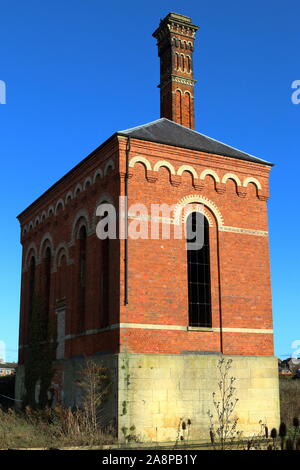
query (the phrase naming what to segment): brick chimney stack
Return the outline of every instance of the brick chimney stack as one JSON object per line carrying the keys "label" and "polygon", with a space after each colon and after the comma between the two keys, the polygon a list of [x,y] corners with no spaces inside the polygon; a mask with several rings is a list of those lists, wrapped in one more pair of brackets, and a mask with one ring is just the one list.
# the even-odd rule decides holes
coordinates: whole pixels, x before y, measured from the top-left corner
{"label": "brick chimney stack", "polygon": [[159,26],[153,34],[153,37],[157,39],[158,50],[158,54],[160,58],[160,101],[161,117],[167,118],[194,130],[194,89],[195,81],[193,77],[193,55],[195,35],[198,27],[192,24],[191,18],[175,13],[170,13],[161,21]]}

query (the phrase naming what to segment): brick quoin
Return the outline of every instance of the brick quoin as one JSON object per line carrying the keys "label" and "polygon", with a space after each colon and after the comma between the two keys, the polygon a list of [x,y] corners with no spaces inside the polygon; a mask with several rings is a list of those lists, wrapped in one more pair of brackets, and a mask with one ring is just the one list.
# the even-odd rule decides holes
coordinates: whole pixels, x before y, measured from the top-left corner
{"label": "brick quoin", "polygon": [[[234,355],[273,356],[273,344],[267,206],[271,164],[258,159],[241,158],[203,149],[195,149],[120,132],[112,136],[42,195],[18,216],[21,228],[22,258],[22,275],[19,346],[19,363],[24,365],[27,355],[29,323],[30,262],[33,256],[36,262],[35,293],[42,292],[47,246],[51,251],[51,282],[49,316],[55,317],[59,309],[65,309],[64,359],[103,352],[154,353],[158,354],[206,351]],[[119,197],[128,194],[128,204],[143,203],[150,210],[150,204],[203,204],[209,221],[212,315],[212,328],[193,330],[188,328],[188,294],[186,240],[127,239],[127,272],[124,260],[126,246],[124,240],[110,240],[108,270],[103,272],[104,242],[96,237],[96,225],[100,220],[95,211],[101,202],[112,202],[117,206]],[[197,28],[188,17],[171,13],[162,22],[153,35],[157,39],[161,68],[161,119],[158,125],[180,124],[187,132],[194,128],[194,85],[192,56]],[[84,224],[87,232],[84,318],[79,318],[79,231]],[[104,275],[107,279],[108,292],[103,292]],[[126,281],[128,289],[128,303],[124,304]]]}

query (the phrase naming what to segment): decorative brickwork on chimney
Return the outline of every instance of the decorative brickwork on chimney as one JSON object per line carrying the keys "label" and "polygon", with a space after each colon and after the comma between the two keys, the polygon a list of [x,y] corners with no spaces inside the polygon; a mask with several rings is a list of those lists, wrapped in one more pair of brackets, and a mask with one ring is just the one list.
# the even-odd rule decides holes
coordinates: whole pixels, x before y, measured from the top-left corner
{"label": "decorative brickwork on chimney", "polygon": [[152,34],[157,40],[158,50],[158,54],[160,58],[160,95],[161,117],[167,118],[194,130],[194,87],[195,81],[193,77],[193,55],[195,35],[198,27],[192,24],[191,18],[174,13],[170,13],[161,21],[157,30]]}

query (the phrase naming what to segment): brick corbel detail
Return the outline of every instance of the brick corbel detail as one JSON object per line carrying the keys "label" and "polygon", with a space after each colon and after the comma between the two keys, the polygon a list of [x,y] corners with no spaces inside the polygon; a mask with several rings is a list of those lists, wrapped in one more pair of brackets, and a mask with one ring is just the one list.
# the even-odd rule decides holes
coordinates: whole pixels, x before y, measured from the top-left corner
{"label": "brick corbel detail", "polygon": [[226,185],[224,183],[220,183],[216,182],[216,192],[220,194],[224,194],[226,191]]}
{"label": "brick corbel detail", "polygon": [[147,170],[146,174],[146,178],[148,182],[153,183],[157,182],[158,176],[157,172],[155,172],[151,170]]}
{"label": "brick corbel detail", "polygon": [[[120,181],[125,181],[126,176],[126,172],[121,172],[121,170],[118,174],[118,177]],[[130,174],[129,172],[128,176],[129,177],[133,176],[132,175],[132,173],[131,176],[129,176]]]}
{"label": "brick corbel detail", "polygon": [[261,193],[263,192],[260,190],[258,190],[258,198],[262,201],[267,201],[269,198],[269,194],[265,193]]}
{"label": "brick corbel detail", "polygon": [[181,182],[181,176],[177,175],[173,175],[172,173],[171,178],[171,185],[176,187],[180,186]]}
{"label": "brick corbel detail", "polygon": [[237,192],[239,197],[244,198],[246,197],[247,193],[247,189],[245,187],[239,186],[238,185]]}
{"label": "brick corbel detail", "polygon": [[193,183],[193,187],[198,191],[202,191],[204,187],[204,182],[201,180],[197,180],[199,181],[194,180]]}

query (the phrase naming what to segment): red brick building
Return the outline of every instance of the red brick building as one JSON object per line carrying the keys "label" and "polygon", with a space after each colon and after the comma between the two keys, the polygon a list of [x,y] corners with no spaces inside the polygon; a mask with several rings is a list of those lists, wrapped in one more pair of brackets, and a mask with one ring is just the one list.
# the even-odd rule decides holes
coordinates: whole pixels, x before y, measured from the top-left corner
{"label": "red brick building", "polygon": [[[172,440],[176,438],[179,419],[191,419],[194,439],[207,435],[207,410],[211,405],[211,393],[217,388],[217,360],[223,356],[233,359],[233,371],[238,380],[239,405],[237,409],[241,427],[247,431],[258,430],[259,419],[276,426],[279,418],[278,402],[277,363],[273,355],[273,340],[267,210],[269,191],[269,175],[272,164],[217,141],[194,130],[194,97],[193,50],[197,28],[188,17],[171,13],[161,23],[153,35],[157,39],[160,64],[161,119],[114,134],[19,215],[23,251],[18,380],[17,396],[24,395],[24,367],[28,352],[33,297],[42,295],[47,317],[57,319],[57,356],[54,382],[58,398],[67,406],[78,404],[79,396],[73,379],[84,355],[103,360],[111,369],[115,386],[107,416],[116,423],[121,438],[133,425],[142,439]],[[124,215],[129,224],[142,225],[155,219],[171,230],[186,223],[186,219],[198,212],[204,214],[204,247],[190,255],[184,239],[156,237],[99,240],[96,233],[98,206],[106,202],[119,206],[119,196],[127,196],[129,210]],[[174,206],[174,212],[153,214],[149,206],[162,203]],[[132,204],[145,204],[147,214],[139,213]]]}

